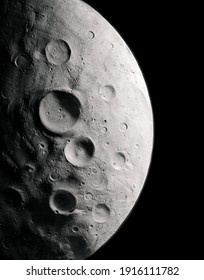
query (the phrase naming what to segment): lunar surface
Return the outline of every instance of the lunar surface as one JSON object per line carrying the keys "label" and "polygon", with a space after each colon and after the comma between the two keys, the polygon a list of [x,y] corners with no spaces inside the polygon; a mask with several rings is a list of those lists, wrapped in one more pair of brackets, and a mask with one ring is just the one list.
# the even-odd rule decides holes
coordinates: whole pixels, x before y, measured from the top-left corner
{"label": "lunar surface", "polygon": [[98,13],[87,4],[79,0],[2,0],[0,6],[0,187],[0,259],[85,259],[96,251],[111,238],[128,216],[137,200],[145,181],[151,158],[153,138],[153,127],[151,103],[142,73],[132,53],[116,30]]}

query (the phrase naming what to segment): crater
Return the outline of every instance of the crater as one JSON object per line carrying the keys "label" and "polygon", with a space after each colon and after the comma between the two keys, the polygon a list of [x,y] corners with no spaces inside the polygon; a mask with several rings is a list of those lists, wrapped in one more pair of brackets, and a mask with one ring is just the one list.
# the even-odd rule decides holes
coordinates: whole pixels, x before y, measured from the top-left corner
{"label": "crater", "polygon": [[39,107],[39,113],[40,119],[45,128],[50,131],[57,134],[63,134],[70,130],[74,126],[78,120],[80,115],[80,103],[76,97],[68,92],[60,91],[50,91],[41,101]]}
{"label": "crater", "polygon": [[87,192],[84,196],[84,199],[88,201],[89,201],[93,200],[93,196],[92,193]]}
{"label": "crater", "polygon": [[86,34],[88,39],[94,39],[95,35],[93,31],[88,31],[87,34]]}
{"label": "crater", "polygon": [[125,202],[127,199],[127,194],[124,192],[120,192],[117,197],[120,202]]}
{"label": "crater", "polygon": [[101,98],[102,99],[107,102],[108,102],[112,101],[115,97],[116,96],[116,92],[113,86],[111,85],[107,85],[105,86],[101,86],[99,89],[99,94]]}
{"label": "crater", "polygon": [[79,230],[80,229],[76,226],[75,225],[72,229],[73,232],[78,232]]}
{"label": "crater", "polygon": [[45,49],[45,52],[47,60],[52,64],[57,65],[61,65],[67,62],[70,58],[71,54],[71,50],[68,44],[64,40],[58,39],[60,40],[53,40],[48,43]]}
{"label": "crater", "polygon": [[31,60],[27,55],[23,54],[18,54],[14,61],[14,62],[17,68],[21,69],[25,69],[29,67],[31,64]]}
{"label": "crater", "polygon": [[109,219],[110,215],[110,210],[108,206],[105,204],[102,203],[95,205],[94,209],[93,207],[92,216],[94,221],[99,223],[103,223],[107,221]]}
{"label": "crater", "polygon": [[95,174],[95,176],[93,176],[92,180],[92,184],[95,189],[102,189],[106,188],[108,184],[108,180],[107,176],[103,173],[99,174]]}
{"label": "crater", "polygon": [[124,132],[128,129],[128,125],[125,123],[121,123],[120,125],[120,129],[123,133]]}
{"label": "crater", "polygon": [[54,170],[49,174],[49,177],[50,181],[54,182],[59,180],[60,179],[60,175],[58,171]]}
{"label": "crater", "polygon": [[70,192],[66,191],[61,189],[62,190],[56,190],[53,194],[50,199],[50,205],[51,209],[55,212],[58,211],[59,213],[62,212],[72,212],[75,210],[77,203],[76,197]]}
{"label": "crater", "polygon": [[101,132],[105,134],[108,130],[107,127],[103,127],[101,130]]}
{"label": "crater", "polygon": [[80,137],[75,137],[71,139],[67,143],[65,147],[64,152],[66,159],[73,165],[79,167],[84,167],[88,165],[92,159],[94,154],[95,148],[95,147],[91,139],[83,136],[78,136]]}
{"label": "crater", "polygon": [[115,170],[120,170],[124,167],[126,162],[126,158],[124,154],[120,152],[118,152],[114,154],[112,160],[112,165]]}

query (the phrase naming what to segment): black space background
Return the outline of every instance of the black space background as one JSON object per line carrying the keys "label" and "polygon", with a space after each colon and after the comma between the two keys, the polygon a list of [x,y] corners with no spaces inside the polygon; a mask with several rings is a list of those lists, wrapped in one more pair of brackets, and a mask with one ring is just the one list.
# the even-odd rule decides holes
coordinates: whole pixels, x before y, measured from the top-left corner
{"label": "black space background", "polygon": [[[134,209],[125,223],[109,242],[89,258],[98,260],[157,259],[204,259],[204,233],[202,228],[203,220],[198,199],[198,190],[201,186],[196,181],[197,172],[193,170],[195,164],[189,156],[195,152],[195,147],[193,147],[189,136],[195,125],[187,121],[187,115],[192,114],[186,107],[185,100],[189,99],[183,80],[181,65],[187,58],[185,51],[187,46],[182,42],[189,28],[182,17],[185,12],[183,7],[178,7],[174,2],[162,4],[150,3],[146,1],[105,1],[87,0],[85,1],[105,17],[120,34],[133,52],[142,71],[148,87],[153,109],[154,119],[154,146],[151,164],[144,188]],[[190,76],[185,76],[185,85],[189,82]],[[187,129],[187,137],[183,136]]]}

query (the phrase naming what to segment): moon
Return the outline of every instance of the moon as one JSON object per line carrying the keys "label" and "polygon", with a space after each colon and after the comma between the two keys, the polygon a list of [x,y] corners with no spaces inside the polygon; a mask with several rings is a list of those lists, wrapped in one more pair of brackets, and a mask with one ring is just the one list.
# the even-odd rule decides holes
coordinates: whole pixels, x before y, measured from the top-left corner
{"label": "moon", "polygon": [[0,259],[86,259],[112,238],[134,207],[144,185],[151,159],[153,140],[153,120],[151,104],[145,80],[136,60],[128,46],[116,30],[96,11],[87,4],[79,0],[28,0],[24,1],[2,0],[0,7],[0,153]]}

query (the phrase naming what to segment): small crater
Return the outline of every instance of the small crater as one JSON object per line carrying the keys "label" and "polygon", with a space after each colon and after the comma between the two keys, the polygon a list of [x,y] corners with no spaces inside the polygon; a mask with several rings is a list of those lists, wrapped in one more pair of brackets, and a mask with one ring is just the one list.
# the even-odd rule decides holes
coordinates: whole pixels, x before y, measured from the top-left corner
{"label": "small crater", "polygon": [[95,147],[93,143],[90,139],[86,137],[80,136],[81,137],[76,137],[71,139],[71,141],[66,144],[64,151],[66,159],[73,165],[79,167],[84,167],[89,164],[93,157],[95,149]]}
{"label": "small crater", "polygon": [[109,207],[105,204],[99,203],[101,204],[98,204],[93,208],[92,215],[94,221],[99,223],[103,223],[107,221],[109,219],[110,215],[110,211]]}
{"label": "small crater", "polygon": [[121,125],[120,123],[120,129],[123,133],[124,132],[128,129],[128,125],[126,123],[122,123]]}
{"label": "small crater", "polygon": [[123,192],[119,193],[117,197],[120,202],[123,202],[127,200],[127,194]]}
{"label": "small crater", "polygon": [[71,193],[67,191],[60,189],[61,190],[56,190],[52,196],[51,197],[50,202],[50,206],[53,211],[54,209],[54,213],[57,209],[58,210],[60,214],[61,210],[63,212],[72,212],[75,210],[77,203],[76,197]]}
{"label": "small crater", "polygon": [[71,54],[71,50],[68,44],[63,40],[59,39],[60,40],[54,40],[49,42],[46,47],[45,50],[46,56],[48,61],[52,64],[57,65],[61,65],[67,62],[70,58]]}
{"label": "small crater", "polygon": [[26,69],[31,66],[31,60],[27,55],[23,54],[18,54],[14,61],[14,62],[17,68],[22,69]]}
{"label": "small crater", "polygon": [[83,180],[80,184],[81,186],[85,186],[85,182]]}
{"label": "small crater", "polygon": [[110,143],[109,142],[105,142],[104,146],[107,148],[108,147]]}
{"label": "small crater", "polygon": [[107,85],[105,86],[101,86],[99,89],[99,94],[101,98],[102,99],[107,102],[108,102],[112,101],[115,97],[116,96],[116,92],[113,86],[111,85]]}
{"label": "small crater", "polygon": [[88,39],[94,39],[95,35],[93,31],[88,31],[87,34],[86,34]]}
{"label": "small crater", "polygon": [[97,168],[93,167],[91,170],[92,174],[97,174],[98,172]]}
{"label": "small crater", "polygon": [[103,127],[101,130],[101,132],[105,134],[108,130],[107,127]]}
{"label": "small crater", "polygon": [[79,230],[80,229],[76,226],[75,225],[72,229],[73,232],[78,232]]}
{"label": "small crater", "polygon": [[6,94],[4,89],[2,89],[1,92],[1,96],[3,100],[7,101],[8,99],[7,95],[6,97],[7,94]]}
{"label": "small crater", "polygon": [[126,162],[126,158],[124,154],[120,152],[118,152],[114,154],[112,161],[112,165],[115,170],[120,170],[124,167]]}
{"label": "small crater", "polygon": [[59,91],[52,91],[47,94],[41,101],[39,107],[39,113],[40,119],[45,128],[50,131],[57,134],[64,134],[69,130],[75,125],[79,118],[80,112],[80,104],[77,98],[73,95],[67,92]]}
{"label": "small crater", "polygon": [[54,182],[58,180],[59,180],[60,176],[58,171],[54,170],[49,174],[49,177],[50,181]]}
{"label": "small crater", "polygon": [[95,189],[104,189],[106,188],[108,184],[108,180],[107,176],[103,173],[99,174],[95,174],[95,176],[93,176],[92,180],[92,184]]}
{"label": "small crater", "polygon": [[87,193],[84,195],[84,199],[88,201],[91,201],[93,199],[93,195],[91,193]]}
{"label": "small crater", "polygon": [[39,143],[39,149],[45,149],[46,147],[44,143]]}

